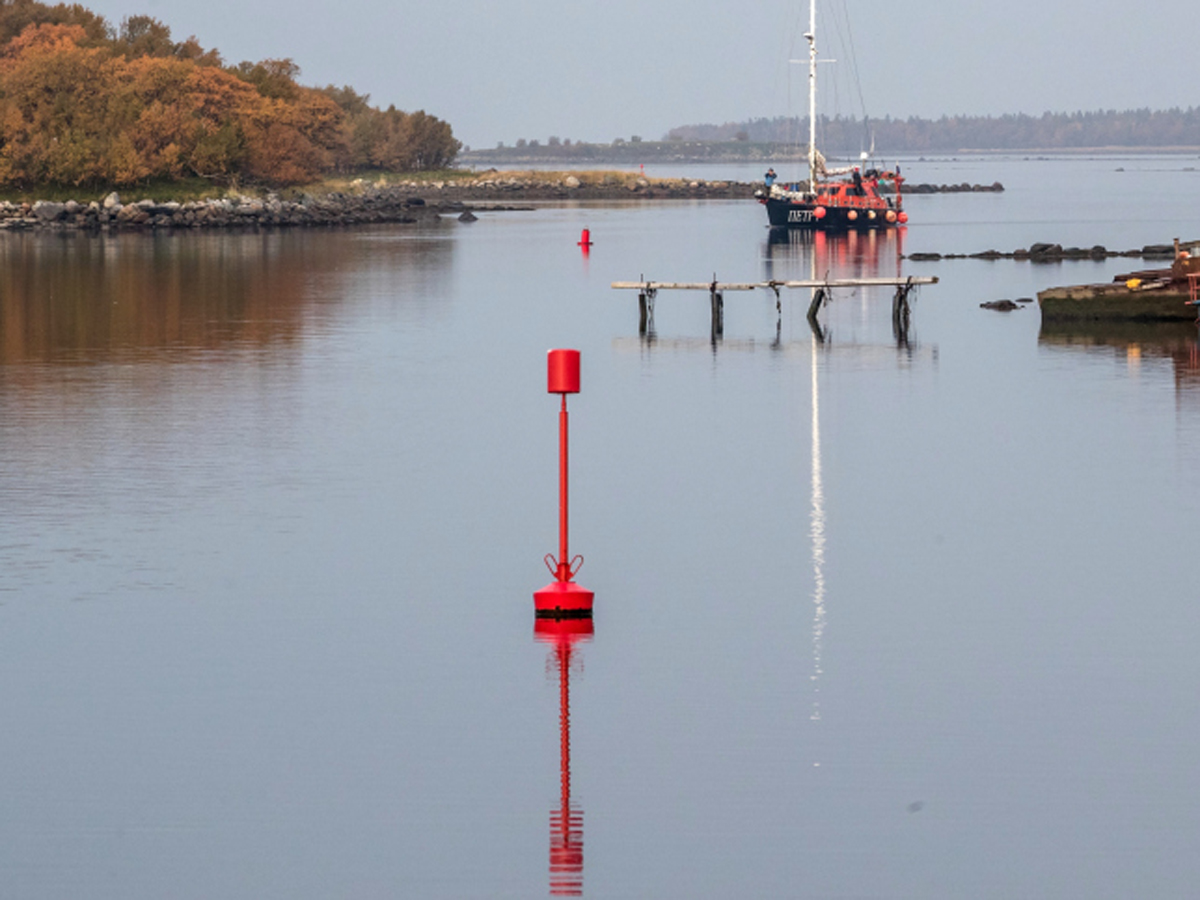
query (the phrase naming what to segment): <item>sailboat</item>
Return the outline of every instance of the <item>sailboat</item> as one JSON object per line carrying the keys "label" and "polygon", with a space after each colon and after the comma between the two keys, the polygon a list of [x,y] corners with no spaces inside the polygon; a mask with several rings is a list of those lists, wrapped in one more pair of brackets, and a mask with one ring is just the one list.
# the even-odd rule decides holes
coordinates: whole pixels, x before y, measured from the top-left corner
{"label": "sailboat", "polygon": [[[809,46],[809,125],[808,164],[809,178],[807,182],[781,184],[773,180],[755,194],[766,207],[771,227],[831,232],[891,228],[907,223],[907,215],[902,208],[902,178],[898,165],[894,172],[868,165],[870,155],[864,152],[861,161],[864,165],[837,169],[827,167],[825,159],[816,148],[816,79],[817,61],[815,0],[809,0],[809,29],[804,36]],[[891,184],[893,197],[886,197],[880,185]]]}

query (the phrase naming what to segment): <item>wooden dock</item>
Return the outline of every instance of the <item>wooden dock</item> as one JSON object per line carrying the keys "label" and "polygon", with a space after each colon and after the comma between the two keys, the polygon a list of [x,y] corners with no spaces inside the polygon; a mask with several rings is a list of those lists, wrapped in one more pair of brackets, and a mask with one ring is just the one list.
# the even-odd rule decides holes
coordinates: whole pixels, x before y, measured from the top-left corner
{"label": "wooden dock", "polygon": [[761,289],[771,290],[775,294],[777,314],[781,312],[781,289],[811,289],[813,293],[807,315],[815,330],[819,330],[816,318],[821,306],[830,299],[832,290],[865,287],[895,287],[896,291],[893,300],[893,321],[900,332],[906,332],[910,315],[909,294],[917,286],[938,283],[936,276],[900,276],[838,279],[773,280],[754,282],[720,282],[715,279],[707,282],[663,282],[647,280],[613,282],[610,287],[617,290],[637,290],[639,306],[639,334],[644,335],[653,328],[654,304],[659,290],[707,291],[710,297],[713,339],[723,336],[723,318],[724,294],[728,292],[746,292]]}
{"label": "wooden dock", "polygon": [[1121,282],[1046,289],[1036,294],[1044,321],[1057,320],[1162,321],[1196,321],[1198,308],[1191,303],[1193,299],[1187,287],[1182,285],[1153,286],[1134,290]]}

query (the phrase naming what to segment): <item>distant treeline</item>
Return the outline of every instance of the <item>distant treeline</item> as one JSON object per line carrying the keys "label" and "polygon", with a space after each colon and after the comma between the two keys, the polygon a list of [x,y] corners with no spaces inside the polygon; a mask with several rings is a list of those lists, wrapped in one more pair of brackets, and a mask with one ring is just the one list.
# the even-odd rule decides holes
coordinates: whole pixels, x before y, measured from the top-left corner
{"label": "distant treeline", "polygon": [[[855,153],[868,148],[873,139],[878,150],[884,153],[952,152],[959,150],[1066,150],[1082,148],[1122,147],[1135,148],[1200,147],[1200,108],[1189,109],[1109,111],[992,116],[945,116],[935,119],[885,117],[866,121],[851,117],[818,118],[818,145],[827,153]],[[670,129],[666,141],[694,141],[766,143],[807,142],[808,119],[779,117],[718,125],[690,125]]]}
{"label": "distant treeline", "polygon": [[0,0],[0,186],[23,188],[48,183],[66,185],[130,185],[149,180],[200,176],[222,183],[240,179],[283,185],[307,182],[327,173],[365,169],[408,170],[446,167],[461,148],[448,124],[424,113],[370,107],[369,98],[346,87],[317,89],[298,85],[299,68],[288,58],[226,65],[217,51],[203,49],[194,37],[175,43],[167,26],[149,16],[132,16],[113,29],[102,17],[76,4],[48,5],[31,0]]}
{"label": "distant treeline", "polygon": [[722,142],[690,141],[645,141],[636,136],[629,140],[618,138],[611,143],[594,143],[551,137],[545,144],[537,140],[518,140],[514,146],[507,146],[502,142],[494,149],[463,150],[459,161],[470,164],[503,164],[562,162],[580,164],[594,163],[636,165],[640,163],[683,161],[699,159],[715,161],[742,157],[753,150],[757,156],[770,150],[762,148],[750,148],[743,144],[733,145]]}

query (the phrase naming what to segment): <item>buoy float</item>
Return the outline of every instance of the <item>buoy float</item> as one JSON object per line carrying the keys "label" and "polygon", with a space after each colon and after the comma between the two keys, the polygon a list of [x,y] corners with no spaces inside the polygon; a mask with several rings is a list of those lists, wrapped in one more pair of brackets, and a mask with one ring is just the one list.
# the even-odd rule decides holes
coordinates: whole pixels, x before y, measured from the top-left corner
{"label": "buoy float", "polygon": [[858,213],[854,210],[850,210],[847,214],[848,221],[856,221],[858,217]]}
{"label": "buoy float", "polygon": [[891,210],[888,210],[885,215],[886,221],[889,223],[893,223],[896,221],[897,217],[895,212]]}
{"label": "buoy float", "polygon": [[566,395],[580,392],[580,351],[572,349],[551,349],[548,354],[548,393],[561,395],[559,423],[559,531],[560,541],[558,558],[548,553],[544,561],[556,580],[534,594],[535,616],[556,619],[591,618],[594,593],[579,585],[573,580],[583,561],[582,556],[570,557],[568,547],[568,420]]}
{"label": "buoy float", "polygon": [[898,215],[898,222],[901,224],[906,224],[908,220],[908,217],[906,212],[901,211]]}
{"label": "buoy float", "polygon": [[589,247],[593,245],[593,243],[590,238],[590,229],[584,228],[581,233],[581,238],[577,246],[585,247]]}
{"label": "buoy float", "polygon": [[826,216],[827,210],[822,206],[818,206],[813,210],[814,217],[818,219],[818,220],[822,219]]}
{"label": "buoy float", "polygon": [[868,218],[873,221],[876,217],[876,215],[875,211],[871,210],[872,211],[868,211]]}

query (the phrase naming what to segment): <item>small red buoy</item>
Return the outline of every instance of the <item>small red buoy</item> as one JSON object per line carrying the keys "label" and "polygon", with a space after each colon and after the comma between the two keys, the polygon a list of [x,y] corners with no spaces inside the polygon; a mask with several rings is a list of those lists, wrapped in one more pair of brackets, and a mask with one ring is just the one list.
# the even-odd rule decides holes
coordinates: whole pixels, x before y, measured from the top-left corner
{"label": "small red buoy", "polygon": [[858,217],[858,213],[854,210],[850,210],[847,214],[848,221],[856,221]]}
{"label": "small red buoy", "polygon": [[893,223],[897,220],[897,216],[895,212],[891,210],[888,210],[885,215],[886,221],[889,223]]}
{"label": "small red buoy", "polygon": [[901,211],[898,215],[898,222],[901,224],[906,224],[908,220],[908,217],[906,212]]}
{"label": "small red buoy", "polygon": [[823,219],[826,215],[827,211],[825,207],[821,206],[817,206],[814,210],[813,214],[818,220]]}
{"label": "small red buoy", "polygon": [[585,247],[589,247],[593,245],[593,243],[590,238],[590,230],[587,228],[582,229],[581,238],[577,246]]}

